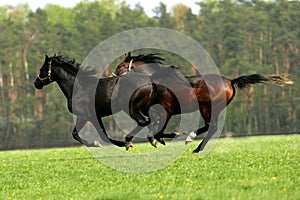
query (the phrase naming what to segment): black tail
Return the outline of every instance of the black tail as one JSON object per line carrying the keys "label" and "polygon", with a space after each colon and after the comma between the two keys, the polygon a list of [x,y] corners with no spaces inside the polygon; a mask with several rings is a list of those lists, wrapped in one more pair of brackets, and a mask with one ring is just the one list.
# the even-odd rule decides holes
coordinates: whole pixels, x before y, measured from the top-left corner
{"label": "black tail", "polygon": [[241,76],[235,79],[231,80],[231,84],[234,86],[239,88],[242,89],[252,84],[269,82],[270,83],[274,85],[281,86],[285,85],[286,84],[293,84],[293,81],[290,80],[282,75],[265,75],[257,74],[253,74],[251,75]]}

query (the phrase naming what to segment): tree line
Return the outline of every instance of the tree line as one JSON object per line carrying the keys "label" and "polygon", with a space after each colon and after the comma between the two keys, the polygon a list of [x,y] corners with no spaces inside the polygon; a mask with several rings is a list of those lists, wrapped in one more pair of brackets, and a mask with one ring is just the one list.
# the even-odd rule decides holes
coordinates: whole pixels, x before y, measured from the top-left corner
{"label": "tree line", "polygon": [[[0,149],[64,146],[77,144],[72,139],[71,132],[73,125],[72,116],[67,112],[65,99],[55,84],[47,87],[42,91],[35,90],[32,84],[44,59],[45,54],[51,55],[55,53],[59,53],[73,57],[80,63],[93,48],[102,41],[120,32],[135,28],[148,27],[160,27],[172,29],[190,36],[202,45],[215,62],[223,76],[232,78],[245,74],[255,73],[274,74],[289,74],[289,78],[296,83],[290,87],[280,88],[263,85],[248,88],[239,92],[227,111],[224,134],[239,135],[246,135],[272,133],[296,133],[300,128],[297,120],[300,114],[299,97],[299,82],[300,72],[297,68],[300,64],[300,2],[283,0],[271,1],[247,0],[231,1],[204,0],[197,4],[201,11],[197,14],[193,14],[190,8],[181,4],[175,5],[169,13],[166,4],[161,3],[153,10],[155,17],[147,16],[142,6],[138,4],[134,8],[130,8],[125,2],[117,3],[113,0],[92,1],[84,1],[71,8],[66,8],[51,4],[32,12],[27,4],[20,4],[14,7],[10,6],[4,6],[0,7],[0,119],[0,136],[3,140],[0,144]],[[114,126],[111,118],[107,118],[106,122],[109,132],[114,132]],[[176,126],[176,119],[170,123],[170,129]]]}

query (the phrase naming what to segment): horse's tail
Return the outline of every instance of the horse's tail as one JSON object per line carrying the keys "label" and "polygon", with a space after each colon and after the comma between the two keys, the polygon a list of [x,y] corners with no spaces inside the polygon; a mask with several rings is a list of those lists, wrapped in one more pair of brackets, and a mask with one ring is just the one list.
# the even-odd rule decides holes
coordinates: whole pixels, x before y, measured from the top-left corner
{"label": "horse's tail", "polygon": [[293,81],[289,80],[285,75],[267,75],[257,74],[253,74],[251,75],[241,76],[235,79],[231,80],[231,83],[232,85],[241,89],[245,88],[252,84],[269,82],[270,83],[277,86],[283,86],[287,84],[293,84]]}

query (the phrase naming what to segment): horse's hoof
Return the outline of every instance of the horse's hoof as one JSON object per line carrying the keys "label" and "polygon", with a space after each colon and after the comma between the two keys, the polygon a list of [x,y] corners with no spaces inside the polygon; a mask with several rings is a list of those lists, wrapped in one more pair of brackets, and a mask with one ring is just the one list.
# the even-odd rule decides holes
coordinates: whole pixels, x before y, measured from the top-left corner
{"label": "horse's hoof", "polygon": [[164,138],[160,138],[159,142],[164,145],[166,145]]}
{"label": "horse's hoof", "polygon": [[185,134],[178,132],[177,132],[175,130],[174,134],[177,136],[181,136]]}
{"label": "horse's hoof", "polygon": [[132,142],[126,142],[125,145],[126,150],[130,150],[128,149],[133,148],[133,146]]}
{"label": "horse's hoof", "polygon": [[186,145],[191,143],[196,136],[197,136],[195,132],[191,132],[187,137],[185,141],[185,143]]}
{"label": "horse's hoof", "polygon": [[165,140],[164,138],[156,137],[154,138],[160,143],[164,145],[166,145]]}
{"label": "horse's hoof", "polygon": [[95,140],[94,142],[94,146],[97,147],[102,147],[102,146],[99,141]]}
{"label": "horse's hoof", "polygon": [[194,151],[193,149],[193,153],[198,153],[203,150],[204,149],[202,149],[198,147],[198,149],[197,147]]}
{"label": "horse's hoof", "polygon": [[198,152],[200,151],[195,149],[192,153],[200,153]]}
{"label": "horse's hoof", "polygon": [[185,145],[187,145],[191,143],[193,141],[185,141]]}
{"label": "horse's hoof", "polygon": [[151,143],[151,145],[155,147],[156,149],[157,147],[157,140],[155,138]]}
{"label": "horse's hoof", "polygon": [[189,136],[188,136],[185,141],[185,145],[187,145],[193,142],[193,139]]}

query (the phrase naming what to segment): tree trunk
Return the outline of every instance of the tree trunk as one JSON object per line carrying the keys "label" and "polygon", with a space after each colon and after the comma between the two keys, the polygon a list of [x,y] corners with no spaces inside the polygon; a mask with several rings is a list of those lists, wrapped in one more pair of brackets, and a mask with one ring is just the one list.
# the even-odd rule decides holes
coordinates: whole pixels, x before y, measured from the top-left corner
{"label": "tree trunk", "polygon": [[249,90],[247,98],[247,109],[248,113],[247,128],[247,135],[251,135],[252,133],[252,107],[253,97],[254,87],[250,87]]}
{"label": "tree trunk", "polygon": [[263,112],[264,118],[264,128],[265,126],[264,131],[265,133],[269,133],[270,131],[269,112],[269,100],[267,94],[268,96],[268,91],[267,86],[264,86],[264,104],[263,102],[264,108],[264,114]]}
{"label": "tree trunk", "polygon": [[[263,64],[263,49],[262,45],[259,47],[259,56],[260,64]],[[264,35],[263,32],[260,32],[260,40],[261,44],[263,44]]]}

